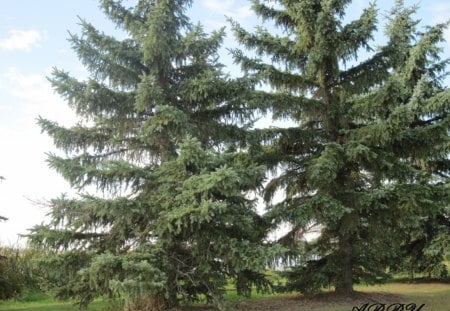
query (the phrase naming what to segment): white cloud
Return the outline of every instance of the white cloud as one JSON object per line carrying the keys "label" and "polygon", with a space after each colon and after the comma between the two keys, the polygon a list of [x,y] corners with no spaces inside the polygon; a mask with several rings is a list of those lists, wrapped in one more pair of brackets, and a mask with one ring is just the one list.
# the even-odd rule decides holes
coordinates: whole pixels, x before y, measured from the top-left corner
{"label": "white cloud", "polygon": [[[441,23],[445,22],[449,20],[450,12],[450,3],[446,2],[437,2],[428,7],[428,9],[433,17],[433,21],[437,23]],[[450,29],[448,26],[447,28],[444,32],[444,38],[447,42],[448,45],[450,45]]]}
{"label": "white cloud", "polygon": [[57,173],[49,169],[45,161],[46,157],[45,153],[49,151],[56,151],[50,138],[45,134],[41,134],[40,130],[36,123],[36,117],[39,115],[66,125],[73,124],[76,120],[74,113],[69,109],[67,105],[53,90],[44,76],[48,73],[36,74],[25,73],[16,68],[10,68],[0,74],[0,139],[2,146],[0,157],[0,174],[6,178],[0,185],[0,202],[1,214],[10,219],[6,222],[0,223],[0,244],[16,243],[18,233],[26,233],[26,229],[43,221],[47,211],[41,207],[37,206],[31,201],[43,201],[57,196],[62,192],[71,193],[70,187]]}
{"label": "white cloud", "polygon": [[14,99],[14,106],[10,106],[4,102],[0,104],[1,110],[17,109],[19,107],[22,117],[29,118],[30,117],[35,118],[39,115],[66,124],[74,124],[76,121],[75,115],[69,108],[65,102],[56,94],[47,80],[45,74],[26,74],[21,72],[16,68],[11,67],[4,73],[0,77],[0,90]]}
{"label": "white cloud", "polygon": [[230,17],[240,22],[244,21],[246,19],[254,14],[252,11],[250,6],[246,5],[239,5],[240,1],[232,0],[203,0],[203,5],[211,11],[215,13],[218,13],[224,16]]}
{"label": "white cloud", "polygon": [[253,15],[254,14],[250,6],[243,6],[236,9],[237,16],[240,20],[245,19]]}
{"label": "white cloud", "polygon": [[206,7],[212,10],[222,12],[229,9],[233,4],[234,2],[234,0],[217,1],[218,0],[207,0],[203,1],[203,3]]}
{"label": "white cloud", "polygon": [[36,30],[30,29],[32,30],[11,30],[8,36],[4,38],[0,38],[0,49],[10,51],[18,50],[22,50],[29,51],[32,47],[37,46],[39,42],[42,38],[42,35]]}

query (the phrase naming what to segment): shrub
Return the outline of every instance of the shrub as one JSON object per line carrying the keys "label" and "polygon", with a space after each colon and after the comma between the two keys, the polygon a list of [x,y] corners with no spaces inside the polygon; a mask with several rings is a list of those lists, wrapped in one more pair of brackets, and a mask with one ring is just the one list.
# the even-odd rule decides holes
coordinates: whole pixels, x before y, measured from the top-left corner
{"label": "shrub", "polygon": [[13,298],[17,298],[25,290],[35,291],[39,289],[39,274],[34,263],[34,259],[42,254],[33,249],[23,249],[16,247],[0,247],[0,299],[3,300]]}

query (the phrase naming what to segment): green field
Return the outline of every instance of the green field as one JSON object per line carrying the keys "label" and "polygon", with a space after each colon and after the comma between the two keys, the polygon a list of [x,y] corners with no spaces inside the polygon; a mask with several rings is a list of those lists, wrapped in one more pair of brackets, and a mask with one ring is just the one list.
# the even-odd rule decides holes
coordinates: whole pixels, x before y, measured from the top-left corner
{"label": "green field", "polygon": [[[50,300],[41,300],[43,301],[25,302],[6,302],[0,303],[0,310],[10,310],[33,311],[72,311],[79,310],[78,306],[74,306],[73,303],[67,302],[57,302]],[[113,311],[109,307],[107,302],[97,301],[92,303],[87,310],[92,311],[98,311],[109,310]]]}
{"label": "green field", "polygon": [[[350,311],[355,306],[359,307],[365,303],[384,303],[387,305],[394,303],[400,303],[409,304],[414,303],[418,306],[422,304],[426,304],[420,311],[450,311],[450,284],[442,283],[418,283],[414,284],[402,283],[390,283],[385,285],[375,286],[355,286],[357,291],[353,297],[344,299],[336,297],[333,293],[324,293],[312,299],[308,299],[297,294],[271,295],[258,295],[254,298],[241,301],[237,306],[234,298],[230,304],[236,307],[230,307],[230,310],[249,311],[265,310],[286,311],[302,311],[306,310],[323,311]],[[33,311],[74,311],[79,309],[70,302],[56,302],[49,299],[45,299],[37,301],[29,302],[9,301],[0,303],[0,311],[12,310]],[[106,301],[96,301],[89,306],[88,311],[111,311],[120,310],[121,308]],[[192,308],[185,307],[183,310],[207,310],[199,306]]]}

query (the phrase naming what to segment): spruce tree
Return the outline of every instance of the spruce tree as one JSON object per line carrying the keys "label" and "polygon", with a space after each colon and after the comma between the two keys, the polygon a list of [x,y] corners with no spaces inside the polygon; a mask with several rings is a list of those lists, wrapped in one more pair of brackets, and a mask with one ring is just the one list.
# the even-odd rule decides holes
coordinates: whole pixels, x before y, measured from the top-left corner
{"label": "spruce tree", "polygon": [[[333,285],[338,294],[351,295],[355,281],[375,282],[386,277],[386,268],[408,254],[408,247],[413,241],[425,236],[424,226],[432,226],[448,236],[448,229],[438,219],[448,219],[449,181],[449,108],[450,90],[443,85],[448,60],[440,60],[440,46],[446,23],[418,30],[418,21],[413,19],[416,8],[408,8],[399,0],[389,14],[385,33],[388,43],[381,45],[373,41],[377,25],[377,8],[371,4],[358,19],[344,23],[345,11],[351,0],[254,1],[252,6],[257,15],[280,28],[282,32],[279,36],[260,26],[253,34],[232,22],[237,39],[244,47],[256,51],[255,59],[238,50],[234,51],[235,60],[247,72],[272,89],[255,91],[253,96],[260,113],[271,113],[274,119],[294,121],[295,126],[254,130],[262,146],[252,148],[253,156],[273,170],[278,169],[278,175],[270,180],[265,189],[265,199],[269,203],[278,189],[284,192],[283,200],[277,204],[268,204],[267,218],[275,224],[289,223],[291,231],[279,241],[291,246],[298,264],[288,272],[288,288],[314,294],[324,286]],[[320,225],[320,236],[314,241],[300,243],[297,237],[312,225]],[[437,239],[443,235],[434,234],[425,245]],[[436,257],[442,261],[442,252]]]}
{"label": "spruce tree", "polygon": [[[47,273],[59,297],[77,298],[83,307],[100,295],[125,297],[125,310],[164,310],[177,306],[179,298],[196,299],[202,294],[209,300],[220,304],[226,282],[233,278],[239,280],[241,292],[247,293],[252,283],[265,284],[261,273],[271,252],[261,243],[265,235],[265,225],[247,194],[261,186],[264,176],[263,167],[252,164],[251,159],[242,152],[247,123],[251,116],[244,99],[253,84],[248,78],[231,79],[223,73],[216,54],[225,33],[219,31],[207,36],[200,25],[192,25],[184,13],[191,1],[179,0],[139,0],[134,8],[125,8],[120,1],[102,0],[101,6],[105,14],[128,35],[123,41],[104,34],[86,21],[81,21],[82,35],[72,35],[70,41],[79,58],[92,75],[86,80],[79,80],[56,68],[50,80],[57,93],[64,97],[80,118],[80,124],[67,128],[44,118],[38,120],[41,129],[52,137],[56,146],[65,152],[65,156],[50,154],[48,158],[49,165],[56,170],[81,193],[77,198],[60,197],[51,201],[50,224],[35,227],[29,236],[32,243],[52,248],[57,256],[46,258],[45,264],[53,268]],[[89,194],[89,186],[95,186],[100,194]]]}

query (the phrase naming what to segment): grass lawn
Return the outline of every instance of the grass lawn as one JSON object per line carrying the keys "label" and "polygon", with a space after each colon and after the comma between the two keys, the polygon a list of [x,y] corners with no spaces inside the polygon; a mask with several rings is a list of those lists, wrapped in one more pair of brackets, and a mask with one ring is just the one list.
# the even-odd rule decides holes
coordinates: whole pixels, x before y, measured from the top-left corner
{"label": "grass lawn", "polygon": [[[309,310],[318,311],[351,311],[355,306],[360,307],[364,304],[383,303],[387,305],[394,303],[416,304],[417,308],[422,304],[426,304],[420,311],[450,311],[450,284],[438,283],[418,283],[414,284],[402,283],[391,283],[378,286],[355,286],[356,292],[352,298],[340,298],[331,293],[326,292],[314,298],[308,299],[298,294],[259,295],[254,298],[242,301],[237,308],[231,308],[231,310],[248,311],[268,311],[272,310],[277,311],[305,311]],[[78,307],[66,302],[56,302],[49,299],[31,302],[20,302],[14,301],[0,302],[0,311],[12,310],[31,311],[74,311],[79,310]],[[89,306],[88,311],[115,311],[121,309],[103,301],[96,301]],[[204,310],[214,310],[198,306],[195,308],[187,308],[183,310],[197,311]],[[414,310],[406,308],[402,310]],[[371,307],[370,311],[376,310]],[[230,297],[235,301],[234,297]]]}
{"label": "grass lawn", "polygon": [[[450,284],[438,283],[406,284],[404,283],[392,283],[378,286],[355,286],[356,292],[352,298],[341,298],[337,297],[332,293],[324,293],[312,299],[308,299],[297,294],[280,295],[269,297],[264,297],[253,299],[246,301],[240,306],[238,310],[243,311],[269,310],[284,311],[304,311],[308,310],[321,311],[351,311],[355,306],[360,307],[366,303],[372,304],[377,303],[382,303],[386,305],[386,310],[388,305],[395,303],[411,304],[413,303],[417,305],[416,311],[422,303],[426,305],[420,311],[450,311]],[[405,307],[403,310],[412,310]],[[371,308],[370,311],[376,310],[375,308]]]}
{"label": "grass lawn", "polygon": [[[33,311],[80,311],[79,307],[69,302],[56,302],[47,298],[46,300],[37,301],[29,302],[15,302],[17,301],[0,302],[0,310],[4,311],[8,310]],[[87,311],[111,311],[120,310],[119,308],[115,308],[109,303],[105,301],[96,301],[88,306]]]}

